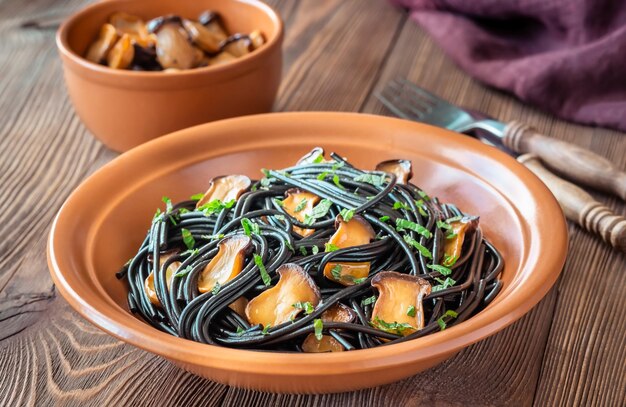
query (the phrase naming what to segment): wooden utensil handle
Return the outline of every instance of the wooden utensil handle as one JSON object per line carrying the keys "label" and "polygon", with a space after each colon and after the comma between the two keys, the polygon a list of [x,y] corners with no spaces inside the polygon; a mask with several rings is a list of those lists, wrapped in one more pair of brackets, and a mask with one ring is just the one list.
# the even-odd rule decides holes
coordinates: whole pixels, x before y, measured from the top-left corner
{"label": "wooden utensil handle", "polygon": [[518,157],[518,161],[522,163],[540,178],[557,198],[567,218],[575,222],[588,231],[598,234],[607,242],[619,250],[626,251],[626,217],[617,215],[597,201],[589,194],[577,186],[556,176],[544,167],[537,156],[530,154],[526,154]]}
{"label": "wooden utensil handle", "polygon": [[579,146],[539,134],[527,125],[514,121],[507,125],[503,138],[504,145],[520,154],[529,153],[537,155],[548,168],[580,184],[599,190],[617,195],[622,199],[626,201],[626,173],[617,168],[613,163],[601,156]]}

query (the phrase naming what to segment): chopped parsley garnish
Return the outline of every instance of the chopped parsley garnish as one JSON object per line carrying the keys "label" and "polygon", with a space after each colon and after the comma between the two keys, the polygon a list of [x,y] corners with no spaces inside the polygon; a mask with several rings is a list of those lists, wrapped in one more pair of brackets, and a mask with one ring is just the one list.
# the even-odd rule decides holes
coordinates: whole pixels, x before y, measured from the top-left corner
{"label": "chopped parsley garnish", "polygon": [[179,214],[185,214],[191,212],[187,209],[185,208],[181,208],[178,210]]}
{"label": "chopped parsley garnish", "polygon": [[343,167],[344,166],[344,162],[336,162],[336,163],[332,165],[331,170],[332,171],[334,172],[338,169]]}
{"label": "chopped parsley garnish", "polygon": [[185,252],[180,253],[181,256],[189,255],[190,257],[193,256],[197,255],[199,251],[200,250],[196,248],[196,249],[184,251]]}
{"label": "chopped parsley garnish", "polygon": [[276,181],[278,179],[271,177],[265,177],[260,180],[260,185],[265,188],[269,187],[271,183]]}
{"label": "chopped parsley garnish", "polygon": [[234,199],[225,203],[218,199],[215,199],[199,207],[198,210],[203,212],[205,216],[209,216],[220,212],[224,209],[232,208],[236,202]]}
{"label": "chopped parsley garnish", "polygon": [[263,335],[267,335],[269,330],[270,330],[272,326],[270,325],[272,324],[269,324],[267,325],[263,328],[262,333]]}
{"label": "chopped parsley garnish", "polygon": [[285,239],[284,241],[285,245],[291,252],[295,252],[295,250],[293,246],[290,242],[289,240]]}
{"label": "chopped parsley garnish", "polygon": [[279,198],[274,198],[273,200],[278,206],[283,207],[284,205],[284,204],[283,200],[277,199]]}
{"label": "chopped parsley garnish", "polygon": [[399,231],[411,230],[427,238],[432,237],[432,233],[428,229],[421,225],[406,219],[396,218],[396,230]]}
{"label": "chopped parsley garnish", "polygon": [[327,214],[329,210],[332,205],[331,201],[327,199],[322,199],[312,210],[311,215],[305,215],[305,219],[303,223],[307,225],[312,225],[315,221],[315,220],[323,217]]}
{"label": "chopped parsley garnish", "polygon": [[315,319],[313,323],[314,329],[314,334],[317,340],[321,340],[323,336],[322,334],[323,330],[323,323],[321,319]]}
{"label": "chopped parsley garnish", "polygon": [[420,252],[423,256],[427,258],[432,259],[432,255],[430,251],[425,247],[418,242],[409,235],[404,235],[403,237],[405,242],[408,244],[412,246]]}
{"label": "chopped parsley garnish", "polygon": [[393,209],[395,210],[402,209],[406,210],[410,210],[410,207],[404,203],[399,201],[395,201],[397,202],[394,202]]}
{"label": "chopped parsley garnish", "polygon": [[430,197],[422,190],[418,190],[418,193],[422,199],[426,201],[430,200]]}
{"label": "chopped parsley garnish", "polygon": [[369,323],[376,328],[392,333],[397,333],[395,334],[401,335],[407,329],[414,329],[414,327],[407,323],[401,323],[393,322],[391,323],[384,321],[377,316],[374,321]]}
{"label": "chopped parsley garnish", "polygon": [[236,332],[237,335],[240,336],[246,331],[242,328],[243,327],[238,326]]}
{"label": "chopped parsley garnish", "polygon": [[193,250],[193,249],[195,245],[195,240],[192,235],[190,231],[184,228],[181,228],[181,233],[184,244],[186,245],[189,250]]}
{"label": "chopped parsley garnish", "polygon": [[385,222],[389,220],[390,218],[390,217],[386,215],[381,217],[378,219],[382,222]]}
{"label": "chopped parsley garnish", "polygon": [[380,175],[377,175],[369,173],[365,173],[357,176],[352,179],[355,181],[368,183],[375,186],[381,186],[385,181],[385,177]]}
{"label": "chopped parsley garnish", "polygon": [[325,243],[325,252],[331,252],[336,251],[340,249],[339,247],[331,243],[327,243],[329,242]]}
{"label": "chopped parsley garnish", "polygon": [[345,189],[345,187],[341,184],[339,176],[336,173],[333,177],[333,183],[338,187],[342,189]]}
{"label": "chopped parsley garnish", "polygon": [[160,208],[157,208],[155,213],[153,217],[153,221],[155,221],[161,217],[162,213]]}
{"label": "chopped parsley garnish", "polygon": [[321,173],[316,177],[317,179],[318,180],[323,181],[329,173],[326,171],[325,171]]}
{"label": "chopped parsley garnish", "polygon": [[170,221],[172,224],[172,225],[176,226],[177,224],[176,220],[175,219],[172,215],[169,215],[168,217]]}
{"label": "chopped parsley garnish", "polygon": [[449,240],[456,238],[454,237],[457,237],[457,233],[452,232],[448,234],[444,237]]}
{"label": "chopped parsley garnish", "polygon": [[255,253],[254,252],[253,259],[254,257],[254,262],[257,266],[259,269],[263,283],[268,287],[271,283],[271,278],[268,273],[263,263],[262,258],[261,256]]}
{"label": "chopped parsley garnish", "polygon": [[216,234],[214,235],[201,235],[200,237],[203,239],[209,240],[220,239],[224,238],[226,236],[223,234]]}
{"label": "chopped parsley garnish", "polygon": [[421,216],[428,216],[428,214],[426,210],[424,209],[426,206],[423,199],[419,199],[421,200],[416,200],[415,203],[419,212]]}
{"label": "chopped parsley garnish", "polygon": [[458,259],[458,257],[457,255],[451,256],[444,254],[444,260],[442,264],[447,267],[451,267],[455,264]]}
{"label": "chopped parsley garnish", "polygon": [[451,227],[448,223],[444,221],[438,220],[436,223],[437,227],[441,229],[447,230],[451,229]]}
{"label": "chopped parsley garnish", "polygon": [[221,288],[221,284],[218,282],[216,282],[212,290],[211,291],[213,295],[217,295]]}
{"label": "chopped parsley garnish", "polygon": [[197,201],[201,200],[204,196],[204,193],[198,193],[193,195],[189,198],[192,200]]}
{"label": "chopped parsley garnish", "polygon": [[303,256],[307,256],[308,254],[306,248],[307,247],[301,246],[300,248],[300,252]]}
{"label": "chopped parsley garnish", "polygon": [[457,283],[456,282],[455,280],[447,276],[445,280],[435,277],[433,278],[440,284],[432,287],[432,292],[435,292],[440,291],[453,286]]}
{"label": "chopped parsley garnish", "polygon": [[318,164],[323,162],[324,158],[322,154],[318,154],[312,162],[314,164]]}
{"label": "chopped parsley garnish", "polygon": [[409,306],[406,313],[407,316],[414,317],[416,316],[416,309],[414,305],[409,305]]}
{"label": "chopped parsley garnish", "polygon": [[342,209],[340,212],[340,214],[342,218],[345,222],[349,222],[351,220],[355,213],[355,210],[353,209]]}
{"label": "chopped parsley garnish", "polygon": [[247,218],[242,218],[241,220],[241,224],[244,230],[244,232],[247,236],[251,236],[252,233],[259,235],[260,233],[260,228],[258,224],[252,221]]}
{"label": "chopped parsley garnish", "polygon": [[426,266],[428,267],[428,268],[437,272],[438,272],[443,275],[446,276],[450,275],[452,272],[453,271],[449,268],[442,265],[432,264]]}
{"label": "chopped parsley garnish", "polygon": [[446,221],[448,224],[459,221],[463,219],[463,215],[459,215],[454,217],[446,219]]}
{"label": "chopped parsley garnish", "polygon": [[444,320],[445,317],[456,318],[457,318],[458,314],[454,311],[453,310],[449,310],[437,320],[437,322],[440,328],[440,330],[442,330],[446,329],[447,324]]}
{"label": "chopped parsley garnish", "polygon": [[182,277],[188,274],[192,269],[192,267],[191,266],[187,266],[186,268],[180,271],[176,272],[173,276],[174,277]]}
{"label": "chopped parsley garnish", "polygon": [[172,211],[173,207],[171,200],[167,196],[163,196],[162,199],[162,200],[166,205],[166,212],[168,212]]}
{"label": "chopped parsley garnish", "polygon": [[366,298],[361,301],[361,305],[364,306],[372,304],[376,302],[377,298],[378,297],[374,295],[370,297],[368,297]]}
{"label": "chopped parsley garnish", "polygon": [[312,249],[312,254],[315,255],[319,253],[319,249],[318,246],[312,246],[311,251]]}
{"label": "chopped parsley garnish", "polygon": [[336,264],[331,270],[331,274],[336,281],[340,281],[342,278],[342,273],[341,275],[342,267],[340,264]]}
{"label": "chopped parsley garnish", "polygon": [[304,310],[305,314],[308,315],[314,312],[314,306],[309,302],[298,302],[298,303],[291,304],[293,308]]}
{"label": "chopped parsley garnish", "polygon": [[307,199],[305,198],[304,198],[298,204],[295,208],[294,210],[296,213],[301,211],[305,208],[307,203]]}

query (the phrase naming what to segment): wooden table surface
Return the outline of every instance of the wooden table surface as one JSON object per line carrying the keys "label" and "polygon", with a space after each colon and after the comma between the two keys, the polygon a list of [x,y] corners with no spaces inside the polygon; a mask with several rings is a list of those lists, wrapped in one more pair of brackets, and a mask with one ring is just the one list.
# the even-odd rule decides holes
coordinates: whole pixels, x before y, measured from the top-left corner
{"label": "wooden table surface", "polygon": [[[73,312],[53,287],[46,265],[45,243],[52,218],[68,195],[87,175],[117,156],[93,138],[77,118],[67,96],[54,43],[54,30],[20,29],[20,23],[28,18],[64,15],[83,6],[85,0],[0,0],[0,237],[0,406],[35,405],[202,405],[209,406],[278,405],[295,406],[392,405],[574,405],[625,406],[626,400],[626,257],[570,223],[570,254],[558,284],[533,311],[504,331],[469,348],[439,366],[399,383],[351,393],[327,395],[278,395],[242,390],[200,379],[155,356],[122,343],[95,328]],[[512,97],[479,84],[457,68],[407,16],[381,0],[271,0],[286,22],[283,83],[274,110],[335,110],[388,114],[372,94],[390,79],[404,76],[454,102],[506,120],[519,119],[552,136],[576,143],[610,158],[622,168],[626,168],[626,136],[617,132],[566,123],[523,104]],[[626,205],[614,197],[593,195],[620,214],[626,214]]]}

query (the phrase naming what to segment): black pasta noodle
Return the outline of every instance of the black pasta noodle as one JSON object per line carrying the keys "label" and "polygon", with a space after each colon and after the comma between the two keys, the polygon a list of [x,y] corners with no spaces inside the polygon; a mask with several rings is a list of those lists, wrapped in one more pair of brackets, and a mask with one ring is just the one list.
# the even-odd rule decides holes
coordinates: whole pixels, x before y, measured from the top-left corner
{"label": "black pasta noodle", "polygon": [[[483,236],[479,226],[465,237],[461,256],[449,268],[451,274],[443,276],[436,266],[441,265],[446,234],[441,222],[466,215],[455,206],[429,197],[414,184],[397,184],[395,175],[357,169],[336,154],[331,154],[332,161],[302,164],[280,170],[265,170],[265,177],[240,196],[234,205],[223,205],[215,214],[196,209],[196,199],[169,205],[166,211],[155,216],[146,237],[135,255],[117,275],[128,283],[129,310],[156,328],[173,335],[204,343],[228,347],[301,353],[303,339],[315,330],[314,321],[335,304],[340,303],[352,309],[357,317],[354,322],[323,322],[323,332],[331,336],[347,350],[372,348],[418,338],[462,322],[487,306],[502,288],[499,276],[503,268],[502,256]],[[277,269],[285,263],[295,263],[306,271],[321,291],[321,301],[310,314],[301,313],[294,320],[264,330],[261,325],[253,325],[228,306],[240,297],[251,299],[266,289],[256,255],[275,286],[278,280]],[[373,277],[385,270],[421,277],[435,287],[423,302],[425,321],[423,328],[405,336],[375,328],[370,323],[376,289],[370,284]],[[250,234],[252,250],[239,274],[218,289],[202,293],[198,290],[198,279],[203,269],[217,253],[219,242],[228,236]],[[335,231],[335,219],[342,209],[352,209],[370,223],[377,237],[366,245],[325,252],[325,244]],[[289,215],[277,201],[292,187],[307,191],[333,203],[325,215],[311,222],[301,222]],[[354,285],[344,286],[325,278],[321,270],[330,262],[370,262],[370,276]],[[396,227],[397,219],[404,219],[427,228],[430,237]],[[145,284],[151,272],[154,278],[154,289],[160,305],[155,305],[146,293]],[[168,288],[166,281],[169,264],[180,262]],[[242,219],[258,224],[258,231],[252,232],[244,230]],[[311,235],[302,238],[293,227],[315,229]],[[384,182],[356,181],[369,174]],[[174,253],[160,266],[160,257],[166,253]],[[418,242],[426,251],[419,250],[410,242]],[[193,250],[189,249],[187,239],[193,242]]]}

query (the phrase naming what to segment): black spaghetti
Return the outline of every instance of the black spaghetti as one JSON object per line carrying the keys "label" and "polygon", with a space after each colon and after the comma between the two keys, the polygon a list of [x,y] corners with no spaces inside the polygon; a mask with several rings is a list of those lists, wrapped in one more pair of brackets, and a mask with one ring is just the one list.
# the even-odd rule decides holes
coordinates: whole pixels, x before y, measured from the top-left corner
{"label": "black spaghetti", "polygon": [[412,164],[404,159],[381,162],[374,171],[359,170],[334,153],[326,161],[322,148],[316,148],[302,158],[295,166],[281,170],[264,170],[264,177],[256,182],[241,174],[213,178],[207,192],[173,205],[167,197],[165,212],[158,210],[147,235],[136,254],[117,275],[128,282],[128,300],[131,311],[156,328],[173,335],[204,343],[237,348],[297,352],[325,352],[372,348],[418,338],[462,322],[488,305],[502,288],[498,278],[504,265],[500,253],[483,237],[477,218],[464,214],[455,206],[430,197],[410,182]]}

